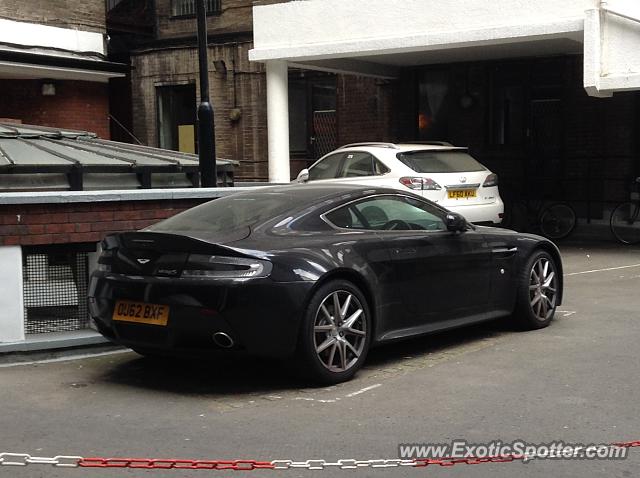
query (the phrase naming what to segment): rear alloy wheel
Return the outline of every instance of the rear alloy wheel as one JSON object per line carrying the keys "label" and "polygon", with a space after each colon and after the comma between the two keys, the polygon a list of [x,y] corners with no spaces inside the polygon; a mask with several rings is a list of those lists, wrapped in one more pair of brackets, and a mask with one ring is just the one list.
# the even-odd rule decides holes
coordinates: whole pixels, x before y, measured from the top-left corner
{"label": "rear alloy wheel", "polygon": [[520,276],[516,311],[516,319],[523,328],[530,329],[537,329],[545,327],[550,323],[554,316],[557,305],[559,286],[558,270],[554,259],[546,251],[537,251],[530,256]]}
{"label": "rear alloy wheel", "polygon": [[334,280],[320,287],[313,296],[306,311],[302,326],[299,349],[306,376],[323,383],[336,383],[348,380],[353,377],[364,361],[369,348],[371,325],[368,305],[361,291],[352,283],[342,280]]}

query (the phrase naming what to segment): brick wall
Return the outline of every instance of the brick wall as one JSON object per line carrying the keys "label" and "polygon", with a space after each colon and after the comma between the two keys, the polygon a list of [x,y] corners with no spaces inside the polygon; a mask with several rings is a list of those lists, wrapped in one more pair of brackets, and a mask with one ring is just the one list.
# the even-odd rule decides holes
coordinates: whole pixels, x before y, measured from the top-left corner
{"label": "brick wall", "polygon": [[365,141],[390,141],[392,136],[391,105],[393,86],[390,82],[368,78],[344,75],[339,75],[337,79],[337,86],[338,144]]}
{"label": "brick wall", "polygon": [[108,88],[106,84],[93,82],[53,80],[56,90],[55,96],[42,96],[41,91],[43,80],[0,80],[0,91],[2,91],[2,101],[0,101],[0,117],[19,119],[22,123],[60,128],[79,129],[94,132],[102,138],[110,139],[109,122],[108,115],[109,111]]}
{"label": "brick wall", "polygon": [[[248,180],[267,179],[266,81],[262,65],[248,62],[248,50],[253,47],[251,43],[232,43],[223,45],[210,45],[208,50],[210,95],[214,110],[217,157],[241,161],[234,173],[236,180]],[[188,47],[141,52],[132,57],[133,68],[132,75],[133,121],[134,134],[145,144],[158,147],[157,124],[157,108],[156,87],[189,83],[196,84],[196,95],[199,102],[199,82],[197,49]],[[229,116],[234,104],[234,80],[235,84],[235,106],[240,108],[242,115],[239,121],[232,121]],[[224,60],[228,73],[214,71],[214,60]]]}
{"label": "brick wall", "polygon": [[108,233],[138,230],[191,207],[207,201],[208,199],[121,201],[113,202],[46,204],[0,205],[0,246],[19,245],[37,245],[71,243],[98,242]]}
{"label": "brick wall", "polygon": [[[222,0],[222,13],[218,15],[207,15],[207,34],[212,35],[231,34],[239,32],[249,32],[253,30],[252,9],[255,0]],[[156,0],[156,6],[158,30],[158,39],[195,36],[196,31],[196,17],[171,17],[171,6],[172,0]]]}
{"label": "brick wall", "polygon": [[0,5],[0,18],[4,18],[65,28],[69,28],[102,33],[106,33],[105,6],[105,0],[1,0]]}

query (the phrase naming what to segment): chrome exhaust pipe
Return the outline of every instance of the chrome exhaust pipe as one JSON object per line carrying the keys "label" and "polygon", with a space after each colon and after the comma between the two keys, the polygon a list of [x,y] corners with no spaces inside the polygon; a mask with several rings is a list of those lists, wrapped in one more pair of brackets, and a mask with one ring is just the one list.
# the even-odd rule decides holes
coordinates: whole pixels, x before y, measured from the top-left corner
{"label": "chrome exhaust pipe", "polygon": [[222,348],[228,349],[234,347],[234,340],[227,334],[223,332],[217,332],[213,334],[213,340],[215,344]]}

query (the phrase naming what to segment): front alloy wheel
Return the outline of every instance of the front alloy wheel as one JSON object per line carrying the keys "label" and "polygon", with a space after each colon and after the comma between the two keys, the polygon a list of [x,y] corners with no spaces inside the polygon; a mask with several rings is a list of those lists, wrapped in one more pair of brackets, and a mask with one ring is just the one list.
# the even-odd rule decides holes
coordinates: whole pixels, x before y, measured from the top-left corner
{"label": "front alloy wheel", "polygon": [[555,310],[557,290],[557,281],[556,272],[552,260],[543,256],[536,261],[531,269],[529,287],[529,295],[531,311],[537,319],[544,322],[552,316]]}
{"label": "front alloy wheel", "polygon": [[314,294],[310,301],[303,320],[298,350],[299,359],[306,377],[318,382],[327,383],[336,383],[349,380],[362,365],[368,351],[370,340],[371,322],[368,304],[362,292],[352,283],[344,280],[333,280],[321,286]]}
{"label": "front alloy wheel", "polygon": [[554,259],[550,254],[539,249],[527,259],[524,267],[519,276],[518,292],[514,317],[519,325],[526,329],[539,329],[547,326],[553,319],[558,302],[560,282],[558,275],[558,268]]}

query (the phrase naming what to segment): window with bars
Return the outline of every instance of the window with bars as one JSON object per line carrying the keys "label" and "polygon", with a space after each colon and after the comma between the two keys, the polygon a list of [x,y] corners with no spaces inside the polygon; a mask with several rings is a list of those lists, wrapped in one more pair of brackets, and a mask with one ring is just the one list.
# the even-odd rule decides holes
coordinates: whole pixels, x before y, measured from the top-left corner
{"label": "window with bars", "polygon": [[[196,0],[171,0],[171,12],[173,17],[196,16]],[[206,13],[209,15],[215,15],[220,14],[222,10],[222,5],[221,7],[222,0],[205,0]]]}
{"label": "window with bars", "polygon": [[70,250],[62,251],[55,249],[33,249],[25,248],[23,252],[23,274],[25,325],[26,334],[48,333],[55,332],[81,330],[89,327],[89,315],[86,301],[88,281],[88,252]]}

